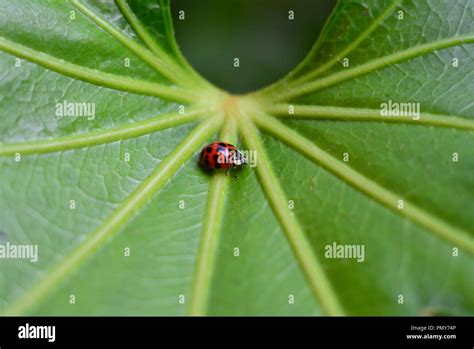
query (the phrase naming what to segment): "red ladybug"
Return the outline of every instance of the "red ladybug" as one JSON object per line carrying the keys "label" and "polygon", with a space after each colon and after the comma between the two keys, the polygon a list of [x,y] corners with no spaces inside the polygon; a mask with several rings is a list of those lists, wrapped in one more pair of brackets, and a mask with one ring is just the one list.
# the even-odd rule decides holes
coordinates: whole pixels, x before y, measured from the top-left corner
{"label": "red ladybug", "polygon": [[225,169],[226,176],[230,168],[234,169],[239,166],[243,165],[247,163],[247,161],[243,154],[237,150],[235,146],[231,144],[223,142],[214,142],[209,144],[203,148],[200,154],[200,164],[205,168],[210,170],[215,169]]}

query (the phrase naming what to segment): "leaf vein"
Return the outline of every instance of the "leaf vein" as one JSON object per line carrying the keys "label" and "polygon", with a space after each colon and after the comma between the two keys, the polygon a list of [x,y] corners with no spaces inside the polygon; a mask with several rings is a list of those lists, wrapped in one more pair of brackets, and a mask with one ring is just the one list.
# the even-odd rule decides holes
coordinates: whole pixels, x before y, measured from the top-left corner
{"label": "leaf vein", "polygon": [[139,209],[145,205],[152,198],[153,194],[160,190],[178,170],[194,153],[219,127],[222,121],[221,117],[214,117],[208,119],[193,130],[158,166],[147,179],[141,182],[132,194],[128,196],[108,218],[92,233],[87,236],[86,240],[76,247],[55,266],[40,280],[35,284],[20,298],[6,309],[4,313],[10,315],[22,314],[34,307],[38,306],[50,293],[57,289],[58,285],[62,282],[100,247],[104,245],[118,233],[121,227],[133,217]]}
{"label": "leaf vein", "polygon": [[[277,104],[273,105],[264,106],[265,111],[276,116],[288,119],[296,118],[344,121],[362,121],[375,122],[398,123],[404,123],[414,125],[428,125],[441,127],[461,129],[474,131],[474,120],[464,117],[449,115],[445,115],[421,112],[419,120],[409,116],[382,116],[380,109],[359,108],[309,105],[287,104]],[[292,115],[288,111],[290,105],[295,109]]]}
{"label": "leaf vein", "polygon": [[[229,179],[221,173],[215,173],[210,181],[208,198],[201,236],[201,240],[198,252],[193,284],[189,315],[198,316],[207,315],[212,279],[215,267],[215,263],[222,224],[225,212],[224,208],[225,204],[225,199],[228,191]],[[235,126],[233,120],[226,120],[223,128],[220,133],[219,139],[231,143],[235,143]]]}
{"label": "leaf vein", "polygon": [[191,91],[183,90],[177,88],[119,75],[101,72],[97,70],[77,65],[35,50],[17,43],[12,42],[4,37],[0,37],[0,50],[4,51],[17,56],[23,58],[57,73],[93,84],[121,91],[157,97],[179,102],[190,103],[194,101],[196,97]]}
{"label": "leaf vein", "polygon": [[44,140],[19,143],[10,144],[0,143],[0,156],[11,156],[17,153],[24,155],[29,154],[38,154],[75,149],[101,144],[114,142],[136,137],[195,121],[203,112],[199,110],[190,110],[185,114],[181,114],[177,112],[170,113],[151,118],[138,122],[107,129],[89,132],[89,133]]}
{"label": "leaf vein", "polygon": [[70,0],[71,4],[74,6],[97,25],[112,36],[116,40],[142,60],[146,64],[155,70],[170,81],[179,85],[182,82],[188,82],[187,78],[179,67],[162,55],[160,56],[154,55],[149,51],[136,42],[132,40],[101,17],[86,5],[82,4],[79,0]]}
{"label": "leaf vein", "polygon": [[[360,173],[325,151],[272,117],[263,114],[259,114],[254,117],[255,122],[263,129],[275,136],[281,141],[287,144],[312,161],[320,165],[354,188],[383,205],[394,212],[404,216],[438,237],[473,254],[474,254],[474,241],[467,232],[448,223],[431,214],[431,213],[404,199],[402,196],[395,193]],[[404,209],[398,209],[397,206],[400,199],[404,200]]]}
{"label": "leaf vein", "polygon": [[329,315],[342,315],[344,312],[337,296],[327,276],[321,263],[314,252],[303,230],[295,217],[291,215],[287,205],[288,201],[280,184],[272,168],[266,152],[261,143],[257,130],[247,115],[241,112],[239,120],[239,132],[242,136],[244,141],[249,149],[255,150],[258,154],[259,162],[256,168],[256,174],[264,193],[294,252],[307,279],[314,294],[318,299],[325,312]]}
{"label": "leaf vein", "polygon": [[443,39],[420,45],[411,47],[411,48],[378,58],[350,69],[342,70],[327,76],[323,77],[311,82],[307,82],[299,86],[295,86],[291,85],[287,92],[280,93],[270,96],[270,100],[279,101],[287,100],[330,87],[348,80],[354,78],[371,73],[398,63],[427,54],[440,49],[445,49],[454,46],[474,43],[474,34],[467,34],[465,35]]}

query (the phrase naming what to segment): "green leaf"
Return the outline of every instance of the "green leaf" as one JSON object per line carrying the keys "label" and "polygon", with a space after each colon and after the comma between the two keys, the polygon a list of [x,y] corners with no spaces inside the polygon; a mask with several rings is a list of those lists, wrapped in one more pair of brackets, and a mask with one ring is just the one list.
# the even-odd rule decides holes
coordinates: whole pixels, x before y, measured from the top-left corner
{"label": "green leaf", "polygon": [[[474,183],[473,23],[474,3],[468,0],[438,1],[339,1],[308,57],[281,81],[249,95],[233,96],[211,85],[192,69],[181,54],[173,34],[169,1],[35,1],[1,1],[0,24],[2,120],[0,127],[1,204],[0,244],[37,245],[39,260],[4,258],[0,272],[0,310],[5,314],[66,315],[406,315],[426,314],[473,315]],[[219,172],[208,174],[197,166],[197,155],[204,144],[217,138],[257,152],[257,167],[243,167],[237,179]],[[419,103],[420,115],[381,116],[383,103]],[[57,114],[57,103],[93,103],[95,116]],[[327,251],[334,244],[364,247],[364,255],[357,258],[328,258]]]}

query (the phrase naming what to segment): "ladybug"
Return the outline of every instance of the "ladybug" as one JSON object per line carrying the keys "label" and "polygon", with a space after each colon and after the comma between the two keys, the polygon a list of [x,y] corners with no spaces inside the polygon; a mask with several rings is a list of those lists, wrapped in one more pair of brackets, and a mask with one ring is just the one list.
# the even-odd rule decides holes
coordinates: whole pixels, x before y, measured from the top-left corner
{"label": "ladybug", "polygon": [[224,142],[214,142],[205,146],[202,150],[200,154],[200,164],[205,168],[210,170],[217,169],[226,169],[225,174],[227,175],[228,170],[232,168],[234,170],[239,166],[246,164],[247,160],[243,154],[237,150],[237,149],[234,145]]}

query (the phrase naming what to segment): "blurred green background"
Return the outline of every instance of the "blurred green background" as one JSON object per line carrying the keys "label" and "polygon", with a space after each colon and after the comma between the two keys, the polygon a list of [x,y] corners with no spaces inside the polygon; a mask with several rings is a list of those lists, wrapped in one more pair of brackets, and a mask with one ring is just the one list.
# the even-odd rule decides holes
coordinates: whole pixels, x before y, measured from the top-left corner
{"label": "blurred green background", "polygon": [[[318,37],[320,31],[337,0],[176,0],[172,0],[172,10],[177,40],[185,56],[195,69],[210,81],[220,87],[234,93],[244,93],[258,89],[274,82],[285,75],[305,57]],[[240,68],[234,68],[234,60],[237,56],[240,60]],[[294,21],[288,18],[290,10],[294,12]],[[179,18],[180,11],[184,11],[184,20]]]}

